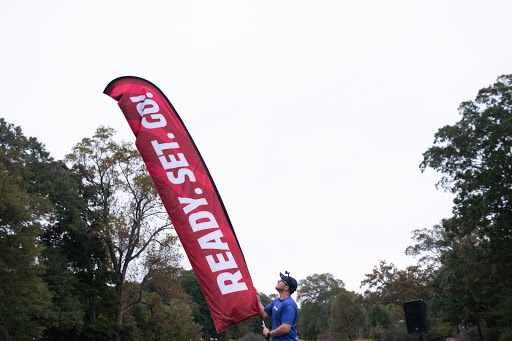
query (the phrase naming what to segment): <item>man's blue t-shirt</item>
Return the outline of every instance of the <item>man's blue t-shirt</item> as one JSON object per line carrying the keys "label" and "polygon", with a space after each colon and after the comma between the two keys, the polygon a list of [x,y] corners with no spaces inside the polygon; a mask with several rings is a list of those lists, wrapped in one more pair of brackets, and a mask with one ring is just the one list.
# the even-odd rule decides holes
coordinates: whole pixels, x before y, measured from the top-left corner
{"label": "man's blue t-shirt", "polygon": [[271,303],[264,308],[266,314],[272,317],[272,330],[278,328],[282,323],[286,323],[291,325],[290,332],[282,336],[272,337],[272,340],[293,340],[298,341],[297,333],[298,323],[298,308],[294,300],[289,296],[282,301],[278,298],[274,299]]}

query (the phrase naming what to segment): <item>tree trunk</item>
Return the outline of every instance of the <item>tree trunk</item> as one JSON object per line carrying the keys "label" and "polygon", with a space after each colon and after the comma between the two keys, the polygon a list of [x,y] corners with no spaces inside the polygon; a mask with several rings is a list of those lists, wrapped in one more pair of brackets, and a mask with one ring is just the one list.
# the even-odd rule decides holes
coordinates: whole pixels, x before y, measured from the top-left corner
{"label": "tree trunk", "polygon": [[484,339],[481,328],[479,320],[477,323],[477,327],[480,340],[481,341],[485,340]]}
{"label": "tree trunk", "polygon": [[[87,310],[87,315],[90,322],[93,323],[95,320],[95,298],[90,298],[89,301],[89,306]],[[88,339],[91,341],[96,341],[95,335],[94,334]]]}
{"label": "tree trunk", "polygon": [[[96,320],[95,304],[96,300],[96,295],[92,295],[94,296],[89,297],[88,301],[89,305],[86,312],[89,322],[94,323]],[[93,286],[94,284],[94,272],[91,260],[91,255],[89,255],[88,260],[87,268],[88,274],[89,285]],[[96,337],[94,334],[88,339],[91,341],[96,341]]]}
{"label": "tree trunk", "polygon": [[116,330],[115,341],[121,341],[121,339],[120,330],[122,325],[124,312],[122,311],[120,311],[116,316],[115,322],[116,324]]}
{"label": "tree trunk", "polygon": [[120,332],[122,325],[125,306],[123,302],[124,277],[120,276],[118,278],[118,282],[116,286],[116,293],[119,304],[119,310],[116,315],[115,319],[116,331],[115,341],[121,341],[121,337]]}

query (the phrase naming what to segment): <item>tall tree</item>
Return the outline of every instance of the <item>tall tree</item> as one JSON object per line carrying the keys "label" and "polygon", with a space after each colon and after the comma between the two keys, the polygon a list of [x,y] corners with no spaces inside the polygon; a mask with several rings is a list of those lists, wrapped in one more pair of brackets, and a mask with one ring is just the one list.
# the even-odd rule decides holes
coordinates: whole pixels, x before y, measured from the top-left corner
{"label": "tall tree", "polygon": [[42,145],[33,138],[26,138],[20,128],[8,123],[0,117],[0,339],[9,340],[26,340],[41,336],[44,329],[50,318],[49,313],[51,309],[51,295],[46,284],[43,280],[44,270],[41,256],[43,248],[38,239],[41,232],[41,222],[48,218],[53,209],[49,200],[43,195],[30,189],[39,165],[52,161]]}
{"label": "tall tree", "polygon": [[[149,176],[137,151],[129,143],[119,143],[112,140],[115,132],[112,128],[100,126],[91,138],[85,138],[79,143],[73,147],[72,153],[66,156],[67,161],[72,165],[74,170],[82,176],[84,183],[93,194],[89,205],[96,213],[95,232],[104,244],[109,256],[110,265],[114,275],[114,281],[118,303],[115,322],[119,330],[122,330],[123,317],[126,311],[137,302],[127,301],[123,293],[129,271],[138,264],[142,265],[142,258],[149,247],[157,243],[164,245],[170,241],[166,232],[172,228],[165,211]],[[121,339],[118,332],[116,339]]]}
{"label": "tall tree", "polygon": [[330,323],[329,324],[332,337],[336,340],[347,341],[361,339],[363,339],[365,334],[366,320],[366,316],[362,304],[362,297],[354,292],[344,291],[337,295],[331,309]]}
{"label": "tall tree", "polygon": [[[87,208],[87,193],[81,183],[81,178],[74,175],[62,161],[54,161],[37,140],[23,136],[20,128],[6,123],[1,120],[1,163],[8,168],[2,175],[15,177],[7,180],[10,188],[16,188],[17,194],[11,193],[7,187],[0,194],[5,195],[8,210],[18,204],[24,205],[25,213],[16,212],[15,217],[21,221],[23,226],[20,232],[25,235],[31,231],[37,247],[37,261],[38,273],[49,291],[51,298],[51,305],[46,305],[43,313],[38,319],[40,324],[44,324],[44,337],[49,340],[72,339],[83,332],[94,341],[96,335],[101,334],[100,328],[94,326],[96,314],[95,309],[87,309],[89,319],[84,321],[84,311],[88,300],[94,302],[99,295],[104,303],[108,301],[105,293],[110,291],[107,278],[94,277],[98,279],[92,282],[88,280],[90,273],[101,273],[105,268],[102,264],[106,256],[101,245],[96,242],[97,238],[90,231],[88,224],[92,219]],[[17,258],[34,257],[30,247],[15,250],[24,254]],[[38,311],[30,306],[36,303],[38,299],[32,299],[31,304],[26,304],[27,309]],[[27,215],[32,219],[38,219],[36,224],[26,222]],[[9,315],[18,318],[12,304]],[[38,280],[32,279],[25,273],[30,283],[35,284]],[[6,247],[1,249],[13,256],[15,255]],[[8,221],[10,213],[6,212],[4,216]],[[11,200],[18,195],[20,200]],[[15,263],[21,267],[23,262]],[[40,300],[46,296],[41,293]],[[32,295],[24,295],[26,299]]]}
{"label": "tall tree", "polygon": [[496,83],[489,87],[480,90],[475,100],[462,103],[458,109],[463,118],[454,125],[441,128],[435,135],[434,145],[424,153],[424,159],[420,166],[423,172],[428,166],[444,174],[438,185],[456,195],[454,211],[457,224],[450,224],[451,232],[461,235],[475,233],[480,237],[487,237],[493,240],[508,240],[511,234],[512,200],[512,75],[500,76]]}
{"label": "tall tree", "polygon": [[86,310],[89,300],[94,302],[99,293],[95,288],[108,292],[108,281],[90,281],[90,276],[83,276],[89,272],[99,273],[105,271],[106,255],[96,236],[90,231],[88,223],[92,220],[87,205],[87,198],[88,194],[81,182],[81,178],[69,170],[63,162],[58,161],[40,165],[31,186],[35,190],[45,195],[52,203],[54,210],[43,225],[41,240],[45,246],[43,256],[46,272],[44,279],[52,293],[52,300],[53,306],[52,315],[53,323],[45,332],[45,336],[49,339],[69,339],[81,333],[85,329],[94,329],[95,314],[87,314],[88,318],[84,320]]}
{"label": "tall tree", "polygon": [[339,293],[345,290],[343,281],[336,279],[331,273],[324,273],[322,274],[316,274],[307,277],[299,283],[297,294],[297,298],[301,305],[299,313],[299,330],[303,338],[311,340],[317,339],[318,335],[329,332],[329,319],[331,311],[331,306],[334,300]]}
{"label": "tall tree", "polygon": [[[442,188],[455,194],[453,217],[444,221],[442,225],[450,241],[455,244],[452,249],[444,251],[441,260],[442,265],[437,280],[438,289],[437,297],[442,297],[443,290],[449,283],[448,278],[456,279],[459,283],[457,296],[472,298],[464,301],[463,307],[456,307],[461,301],[453,302],[450,315],[444,310],[445,317],[461,322],[470,321],[479,326],[483,323],[489,328],[504,328],[510,321],[496,314],[495,311],[503,311],[509,305],[512,294],[512,273],[508,270],[512,265],[512,74],[498,77],[496,83],[479,91],[474,101],[468,101],[461,104],[459,108],[462,119],[453,125],[441,128],[435,135],[434,145],[426,151],[420,169],[425,170],[428,166],[443,174],[438,184]],[[463,312],[472,312],[471,317]],[[453,316],[458,310],[458,318]]]}

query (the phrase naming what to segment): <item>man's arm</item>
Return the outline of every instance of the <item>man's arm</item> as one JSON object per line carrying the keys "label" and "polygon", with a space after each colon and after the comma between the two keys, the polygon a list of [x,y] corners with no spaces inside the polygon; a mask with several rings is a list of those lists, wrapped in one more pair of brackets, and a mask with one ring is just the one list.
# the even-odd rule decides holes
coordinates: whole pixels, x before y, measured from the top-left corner
{"label": "man's arm", "polygon": [[271,331],[267,328],[265,327],[263,328],[263,332],[264,336],[267,336],[270,331],[270,336],[274,337],[277,336],[281,336],[286,334],[290,331],[292,326],[291,324],[283,323],[279,326],[279,327]]}
{"label": "man's arm", "polygon": [[269,316],[264,310],[264,306],[262,304],[260,300],[260,297],[258,293],[257,294],[257,298],[260,310],[262,313],[262,317],[265,318]]}
{"label": "man's arm", "polygon": [[264,310],[264,307],[261,302],[258,301],[260,309],[262,312],[262,317],[265,318],[269,316]]}

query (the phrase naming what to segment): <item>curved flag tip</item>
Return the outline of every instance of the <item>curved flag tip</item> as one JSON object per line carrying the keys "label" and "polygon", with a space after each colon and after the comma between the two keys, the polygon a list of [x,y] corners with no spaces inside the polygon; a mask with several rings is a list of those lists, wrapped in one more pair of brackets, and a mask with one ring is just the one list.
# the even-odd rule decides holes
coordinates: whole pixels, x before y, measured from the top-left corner
{"label": "curved flag tip", "polygon": [[125,76],[114,79],[106,86],[104,93],[116,100],[136,138],[135,144],[141,155],[192,266],[211,312],[217,331],[221,332],[236,323],[260,314],[256,293],[240,246],[224,205],[204,161],[184,124],[169,100],[161,90],[152,83],[142,78],[131,76]]}
{"label": "curved flag tip", "polygon": [[[155,85],[151,82],[143,78],[135,76],[121,76],[111,81],[105,88],[103,93],[111,97],[118,102],[123,93],[119,93],[112,91],[118,83],[124,83],[128,82],[135,81],[146,83],[158,91],[163,97],[174,113],[174,114],[186,132],[195,149],[195,150],[201,161],[215,190],[221,204],[224,212],[228,220],[232,232],[236,239],[240,249],[241,250],[237,237],[226,210],[217,188],[209,171],[196,145],[181,118],[175,109],[170,101],[162,91]],[[242,256],[245,258],[242,251]]]}

